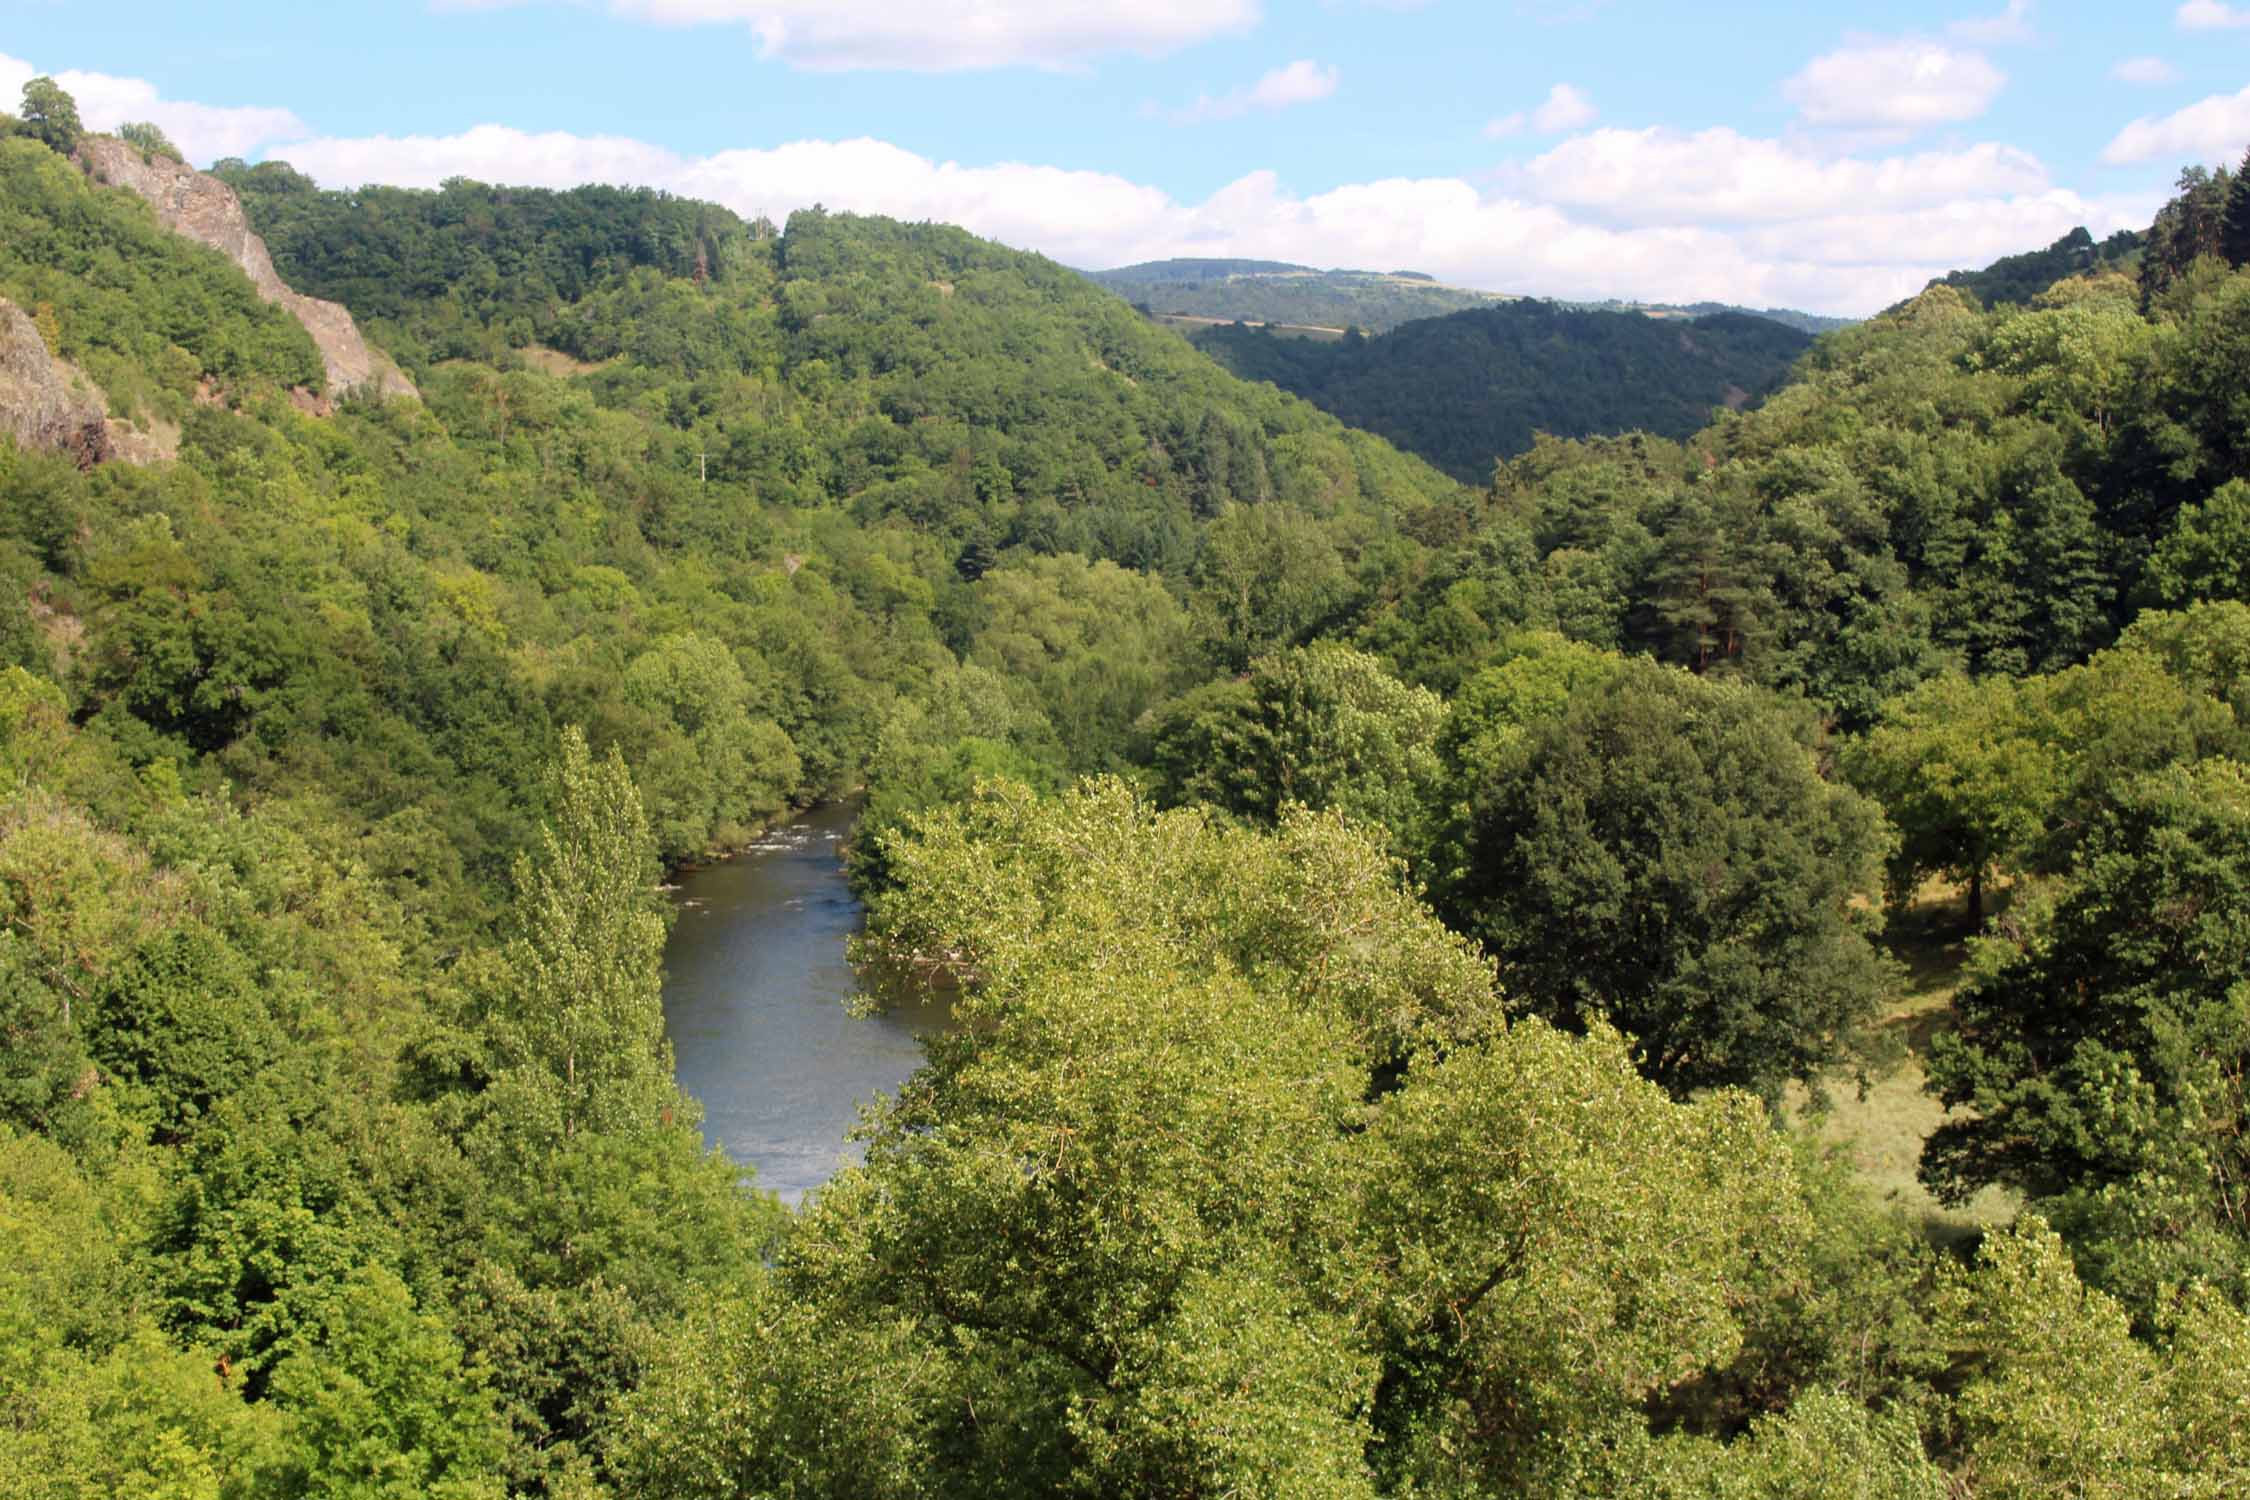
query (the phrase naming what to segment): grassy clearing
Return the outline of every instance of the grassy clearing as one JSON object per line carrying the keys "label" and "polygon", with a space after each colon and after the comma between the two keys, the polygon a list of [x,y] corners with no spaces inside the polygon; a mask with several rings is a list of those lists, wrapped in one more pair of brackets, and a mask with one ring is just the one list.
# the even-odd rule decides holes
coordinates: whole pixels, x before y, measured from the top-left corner
{"label": "grassy clearing", "polygon": [[1917,1180],[1916,1170],[1923,1142],[1946,1116],[1946,1109],[1925,1091],[1922,1061],[1933,1037],[1952,1024],[1950,1004],[1966,959],[1966,925],[1961,891],[1941,882],[1931,882],[1889,923],[1888,944],[1907,970],[1904,987],[1882,1024],[1903,1046],[1904,1056],[1893,1072],[1872,1080],[1863,1096],[1847,1079],[1831,1087],[1831,1108],[1824,1116],[1810,1117],[1804,1095],[1793,1091],[1789,1102],[1792,1116],[1809,1120],[1818,1138],[1842,1146],[1880,1198],[1919,1218],[1932,1239],[1950,1243],[2014,1217],[2016,1198],[2000,1189],[1988,1189],[1957,1209],[1942,1206]]}

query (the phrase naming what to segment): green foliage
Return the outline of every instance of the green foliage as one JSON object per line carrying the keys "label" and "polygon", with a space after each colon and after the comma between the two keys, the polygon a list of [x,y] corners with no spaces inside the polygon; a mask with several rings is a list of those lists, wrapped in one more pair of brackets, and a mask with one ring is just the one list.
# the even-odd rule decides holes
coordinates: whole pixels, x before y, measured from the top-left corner
{"label": "green foliage", "polygon": [[[252,166],[229,159],[213,171],[239,193],[285,281],[302,292],[345,302],[409,363],[494,355],[536,341],[592,361],[611,357],[625,331],[616,319],[586,316],[595,309],[574,307],[599,290],[625,290],[636,269],[702,283],[755,284],[762,257],[747,226],[726,210],[650,190],[589,186],[566,191],[496,187],[455,178],[434,192],[377,187],[325,192],[280,160]],[[644,282],[635,286],[644,307],[655,287]]]}
{"label": "green foliage", "polygon": [[2137,263],[2144,236],[2121,229],[2098,244],[2083,226],[2074,229],[2044,250],[2003,257],[1979,271],[1955,271],[1931,284],[1949,286],[1972,294],[1987,308],[2005,304],[2028,305],[2058,282],[2077,277],[2132,269]]}
{"label": "green foliage", "polygon": [[2096,1497],[2154,1494],[2217,1496],[2233,1493],[2250,1477],[2250,1440],[2240,1416],[2250,1330],[2239,1310],[2204,1292],[2192,1292],[2173,1311],[2174,1328],[2162,1354],[2130,1337],[2125,1312],[2112,1299],[2080,1287],[2060,1240],[2034,1217],[2012,1232],[1986,1242],[1974,1274],[1956,1278],[1940,1306],[1956,1337],[1979,1353],[1973,1376],[1955,1406],[1956,1442],[1967,1452],[1966,1477],[1980,1496],[2023,1497],[2070,1493]]}
{"label": "green foliage", "polygon": [[277,1496],[333,1496],[361,1500],[498,1500],[504,1492],[494,1471],[499,1446],[488,1397],[474,1372],[464,1372],[459,1348],[438,1321],[418,1311],[406,1286],[378,1270],[350,1283],[316,1342],[281,1363],[272,1380],[273,1401],[287,1417],[288,1456],[267,1492]]}
{"label": "green foliage", "polygon": [[2234,175],[2223,165],[2215,169],[2196,164],[2184,169],[2175,183],[2176,194],[2159,212],[2147,236],[2140,277],[2144,298],[2152,298],[2186,278],[2201,259],[2223,257],[2225,214],[2233,196]]}
{"label": "green foliage", "polygon": [[[93,469],[0,445],[0,1490],[37,1495],[1418,1494],[1930,1495],[1939,1476],[1982,1493],[2240,1489],[2239,906],[2250,608],[2228,600],[2250,280],[2194,255],[2208,183],[2165,211],[2146,302],[2098,277],[1989,314],[1946,287],[1812,348],[1795,385],[1686,439],[1537,440],[1476,493],[1273,390],[1244,385],[1066,270],[944,229],[806,212],[785,233],[662,194],[486,188],[324,193],[282,164],[223,166],[299,289],[341,298],[416,370],[423,398],[307,411],[282,389],[319,378],[310,342],[232,269],[28,139],[0,140],[0,288],[179,459]],[[660,863],[728,850],[786,806],[870,786],[855,856],[878,970],[957,985],[965,1024],[867,1124],[868,1161],[791,1217],[700,1144],[659,1019]],[[1873,733],[1837,756],[1905,826],[1894,874],[2003,868],[2020,888],[1976,962],[1940,1081],[1975,1111],[1946,1171],[2028,1189],[2104,1301],[2035,1232],[1997,1237],[1973,1276],[1800,1150],[1748,1096],[1844,1063],[1883,977],[1867,943],[1886,836],[1866,803],[1822,779],[1820,718]],[[1378,826],[1506,965],[1511,1025],[1488,957],[1423,907]],[[1143,803],[1105,769],[1242,816]]]}
{"label": "green foliage", "polygon": [[1491,762],[1466,766],[1465,819],[1441,897],[1454,919],[1493,950],[1510,991],[1535,1010],[1575,1027],[1604,1015],[1635,1038],[1646,1074],[1677,1094],[1720,1085],[1741,1085],[1773,1098],[1790,1078],[1815,1085],[1826,1070],[1862,1056],[1863,1034],[1887,988],[1888,969],[1871,944],[1881,918],[1859,903],[1876,889],[1892,837],[1877,807],[1849,789],[1823,782],[1785,707],[1750,689],[1710,683],[1652,664],[1628,664],[1572,698],[1558,716],[1531,724]]}
{"label": "green foliage", "polygon": [[1301,513],[1280,506],[1239,506],[1222,514],[1206,529],[1195,573],[1197,585],[1194,603],[1220,666],[1241,671],[1254,657],[1307,640],[1340,613],[1352,589],[1342,559],[1325,529]]}
{"label": "green foliage", "polygon": [[1511,639],[1503,649],[1504,658],[1470,678],[1451,702],[1437,742],[1447,775],[1458,785],[1468,785],[1478,769],[1496,764],[1531,726],[1562,714],[1574,696],[1608,679],[1622,663],[1615,653],[1598,650],[1550,632],[1529,632]]}
{"label": "green foliage", "polygon": [[1954,1198],[1990,1182],[2006,1182],[2040,1203],[2074,1241],[2097,1280],[2145,1311],[2161,1287],[2205,1277],[2240,1296],[2244,1261],[2239,1136],[2244,1110],[2236,1063],[2250,1042],[2250,944],[2250,774],[2233,761],[2214,759],[2157,772],[2119,787],[2084,839],[2069,883],[2055,900],[1988,945],[1977,973],[1956,999],[1959,1031],[1940,1039],[1930,1056],[1930,1084],[1944,1101],[1974,1111],[1941,1126],[1924,1153],[1925,1180]]}
{"label": "green foliage", "polygon": [[[786,1470],[736,1437],[718,1438],[718,1471],[810,1493],[857,1473],[885,1494],[915,1483],[995,1494],[1256,1492],[1580,1493],[1612,1473],[1603,1451],[1645,1424],[1640,1403],[1733,1356],[1742,1336],[1733,1308],[1756,1263],[1786,1264],[1803,1241],[1792,1166],[1760,1108],[1739,1094],[1681,1107],[1638,1078],[1614,1033],[1573,1041],[1534,1021],[1504,1029],[1484,967],[1419,907],[1375,848],[1334,818],[1293,812],[1274,833],[1220,828],[1194,812],[1151,813],[1119,785],[1094,783],[1046,802],[1000,787],[892,842],[896,888],[876,902],[870,956],[943,961],[962,973],[967,1024],[871,1128],[868,1162],[824,1193],[783,1261],[783,1279],[816,1323],[775,1317],[761,1346],[723,1325],[674,1358],[633,1409],[643,1473],[690,1476],[661,1455],[713,1451],[702,1416],[736,1413],[754,1431],[833,1392],[846,1414],[882,1415],[877,1446],[816,1424]],[[798,1353],[819,1326],[856,1330],[823,1368]],[[901,1374],[878,1388],[850,1371],[870,1357]]]}
{"label": "green foliage", "polygon": [[115,133],[120,140],[140,151],[145,162],[163,158],[178,162],[185,162],[182,153],[159,126],[148,122],[128,122],[118,126]]}
{"label": "green foliage", "polygon": [[1379,337],[1331,343],[1281,337],[1264,328],[1218,326],[1195,333],[1194,343],[1239,376],[1273,382],[1357,427],[1375,432],[1469,484],[1484,481],[1496,460],[1526,452],[1539,432],[1567,438],[1639,430],[1683,440],[1708,424],[1714,410],[1761,397],[1777,387],[1811,340],[1797,331],[1760,317],[1726,313],[1692,320],[1654,319],[1638,313],[1572,311],[1547,302],[1525,300],[1411,322]]}
{"label": "green foliage", "polygon": [[675,1100],[670,1049],[662,1028],[659,970],[666,923],[655,891],[658,867],[639,796],[619,754],[594,762],[580,733],[565,731],[555,772],[553,822],[543,831],[536,854],[518,858],[511,940],[503,955],[507,993],[497,998],[492,1023],[497,1061],[495,1107],[512,1138],[546,1144],[569,1140],[582,1130],[617,1134],[654,1130]]}
{"label": "green foliage", "polygon": [[92,190],[74,166],[27,140],[0,140],[0,292],[27,309],[50,306],[61,336],[54,352],[79,362],[115,401],[135,400],[174,422],[185,416],[200,379],[248,389],[265,385],[322,387],[321,361],[306,331],[283,310],[265,303],[239,271],[217,252],[190,245],[156,225],[145,204],[125,190]]}
{"label": "green foliage", "polygon": [[2201,601],[2229,600],[2250,603],[2250,484],[2238,479],[2223,485],[2201,504],[2182,507],[2168,532],[2158,543],[2142,574],[2141,595],[2150,605],[2177,610]]}
{"label": "green foliage", "polygon": [[57,154],[68,156],[76,147],[84,131],[73,97],[61,88],[52,77],[40,76],[27,81],[22,90],[21,115],[16,127],[23,135],[44,145]]}
{"label": "green foliage", "polygon": [[1886,707],[1883,718],[1865,737],[1845,747],[1842,763],[1853,784],[1880,803],[1902,836],[1891,862],[1889,888],[1894,903],[1906,901],[1930,873],[1942,874],[1967,886],[1970,921],[1982,922],[1984,885],[1995,867],[2025,869],[2045,836],[2062,789],[2065,751],[2045,732],[2024,689],[2006,677],[1975,680],[1952,677],[1933,680]]}
{"label": "green foliage", "polygon": [[652,733],[634,747],[634,759],[650,784],[651,822],[662,850],[691,850],[738,842],[744,825],[754,825],[782,811],[803,782],[803,765],[788,734],[758,709],[775,704],[779,694],[769,680],[753,686],[736,654],[720,642],[690,631],[660,637],[627,667],[620,686],[623,700],[650,717]]}
{"label": "green foliage", "polygon": [[[2238,167],[2232,184],[2228,191],[2219,233],[2219,250],[2229,264],[2238,267],[2250,262],[2250,178]],[[2250,164],[2250,155],[2246,155],[2246,164]]]}
{"label": "green foliage", "polygon": [[1433,744],[1446,709],[1435,693],[1398,682],[1373,657],[1328,642],[1260,658],[1243,680],[1213,683],[1155,711],[1147,726],[1148,760],[1161,799],[1172,804],[1196,802],[1271,824],[1289,804],[1338,812],[1386,831],[1394,850],[1417,854],[1426,840],[1427,809],[1435,791],[1438,767]]}
{"label": "green foliage", "polygon": [[247,963],[220,935],[197,923],[173,929],[129,952],[93,993],[94,1056],[107,1072],[146,1091],[151,1125],[168,1136],[189,1133],[218,1099],[242,1089],[279,1050],[279,1036]]}
{"label": "green foliage", "polygon": [[928,1429],[925,1414],[948,1394],[947,1361],[917,1338],[912,1325],[896,1317],[861,1318],[854,1309],[824,1309],[793,1296],[760,1290],[697,1311],[657,1348],[646,1380],[621,1416],[613,1465],[622,1493],[695,1500],[730,1500],[749,1493],[788,1497],[845,1494],[876,1500],[907,1500],[930,1493],[930,1466],[942,1446]]}
{"label": "green foliage", "polygon": [[1082,771],[1111,769],[1121,761],[1131,727],[1144,711],[1178,687],[1193,658],[1188,614],[1160,582],[1109,563],[1067,555],[1029,559],[984,573],[975,588],[983,620],[967,662],[1031,692],[1031,703],[1061,743],[1067,768]]}

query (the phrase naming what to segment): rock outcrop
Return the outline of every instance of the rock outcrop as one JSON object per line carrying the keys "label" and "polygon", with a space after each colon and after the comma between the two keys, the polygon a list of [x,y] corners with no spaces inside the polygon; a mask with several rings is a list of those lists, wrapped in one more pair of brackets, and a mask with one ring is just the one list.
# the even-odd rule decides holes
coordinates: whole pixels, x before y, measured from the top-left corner
{"label": "rock outcrop", "polygon": [[237,194],[223,182],[164,156],[146,160],[139,150],[114,137],[87,135],[78,146],[77,159],[94,180],[130,189],[151,204],[160,222],[181,235],[219,250],[243,270],[264,299],[289,311],[307,329],[322,356],[331,396],[368,388],[384,395],[417,395],[415,387],[389,358],[367,344],[347,310],[338,304],[301,295],[284,284],[275,271],[263,240],[251,230]]}
{"label": "rock outcrop", "polygon": [[31,317],[13,302],[0,297],[0,431],[12,436],[20,446],[60,450],[85,469],[110,456],[111,442],[104,395],[75,368],[51,354]]}

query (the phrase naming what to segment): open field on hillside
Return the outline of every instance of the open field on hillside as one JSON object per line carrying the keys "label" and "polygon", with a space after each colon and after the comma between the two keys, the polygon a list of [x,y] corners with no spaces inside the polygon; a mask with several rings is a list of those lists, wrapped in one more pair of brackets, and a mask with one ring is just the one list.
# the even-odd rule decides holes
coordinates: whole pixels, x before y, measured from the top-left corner
{"label": "open field on hillside", "polygon": [[[1893,916],[1887,934],[1889,945],[1906,969],[1903,987],[1882,1025],[1905,1052],[1893,1070],[1871,1079],[1864,1096],[1848,1078],[1832,1085],[1829,1111],[1816,1124],[1820,1138],[1841,1145],[1881,1198],[1920,1218],[1931,1237],[1946,1242],[2010,1220],[2018,1207],[2012,1194],[1990,1188],[1957,1209],[1942,1205],[1918,1180],[1916,1169],[1923,1143],[1946,1117],[1946,1108],[1924,1090],[1923,1060],[1932,1039],[1952,1025],[1951,1002],[1967,958],[1961,891],[1942,881],[1924,885],[1910,908]],[[1793,1090],[1789,1108],[1801,1118],[1808,1100]]]}

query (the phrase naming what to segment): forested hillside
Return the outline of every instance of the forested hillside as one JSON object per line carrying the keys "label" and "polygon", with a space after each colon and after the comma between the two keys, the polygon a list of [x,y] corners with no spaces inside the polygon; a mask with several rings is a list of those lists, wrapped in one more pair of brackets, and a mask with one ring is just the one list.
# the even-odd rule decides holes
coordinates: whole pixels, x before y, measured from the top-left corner
{"label": "forested hillside", "polygon": [[[0,287],[34,337],[7,369],[76,369],[152,446],[108,455],[0,435],[0,1493],[41,1497],[1442,1496],[2225,1495],[2250,1484],[2250,1237],[2240,1204],[2250,1017],[2250,432],[2240,418],[2250,272],[2161,231],[2140,283],[2102,275],[1988,312],[1948,287],[1813,347],[1786,389],[1683,437],[1545,438],[1469,487],[1271,387],[1243,382],[1068,269],[946,229],[809,211],[780,228],[660,195],[603,189],[326,192],[281,164],[222,167],[293,289],[346,304],[421,395],[329,390],[305,329],[128,192],[87,180],[67,94],[37,79],[0,143]],[[725,852],[792,805],[866,787],[852,870],[871,908],[858,956],[878,989],[944,987],[964,1022],[864,1125],[866,1161],[790,1212],[701,1143],[659,1009],[666,865]],[[1920,1158],[1927,1188],[1974,1219],[1885,1201],[1821,1139],[1818,1109],[1899,1067],[1906,962],[1947,967],[1949,997],[1902,1029],[1944,1118]]]}
{"label": "forested hillside", "polygon": [[1277,262],[1187,259],[1163,261],[1088,273],[1092,280],[1155,314],[1294,325],[1380,333],[1413,319],[1433,317],[1510,300],[1497,294],[1446,285],[1420,273],[1323,270]]}
{"label": "forested hillside", "polygon": [[1238,376],[1277,384],[1356,427],[1377,433],[1470,484],[1486,482],[1496,460],[1522,454],[1540,433],[1568,439],[1640,431],[1681,440],[1706,426],[1715,408],[1741,406],[1776,389],[1811,338],[1764,318],[1729,313],[1688,320],[1653,319],[1635,312],[1574,312],[1546,302],[1527,300],[1408,323],[1380,337],[1329,343],[1279,337],[1264,329],[1227,325],[1196,331],[1191,341]]}
{"label": "forested hillside", "polygon": [[[1238,321],[1341,331],[1353,328],[1370,335],[1389,332],[1404,323],[1515,302],[1516,296],[1448,284],[1414,271],[1323,270],[1291,263],[1237,259],[1174,259],[1087,273],[1092,279],[1154,314],[1230,323]],[[1560,304],[1573,310],[1704,317],[1731,313],[1764,318],[1812,335],[1849,325],[1852,320],[1779,309],[1756,309],[1711,303],[1684,306],[1615,301]]]}
{"label": "forested hillside", "polygon": [[1584,302],[1564,301],[1560,305],[1575,311],[1634,312],[1669,318],[1702,318],[1725,314],[1734,314],[1765,319],[1810,335],[1817,335],[1852,326],[1859,319],[1810,313],[1784,308],[1757,308],[1705,301],[1690,304],[1646,303],[1609,299]]}
{"label": "forested hillside", "polygon": [[1978,271],[1955,271],[1936,283],[1971,293],[1985,307],[2007,304],[2027,305],[2057,282],[2073,277],[2112,271],[2130,272],[2138,267],[2144,236],[2125,230],[2097,244],[2087,230],[2081,226],[2043,250],[2005,257]]}

